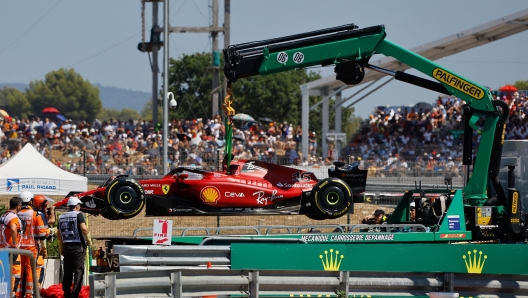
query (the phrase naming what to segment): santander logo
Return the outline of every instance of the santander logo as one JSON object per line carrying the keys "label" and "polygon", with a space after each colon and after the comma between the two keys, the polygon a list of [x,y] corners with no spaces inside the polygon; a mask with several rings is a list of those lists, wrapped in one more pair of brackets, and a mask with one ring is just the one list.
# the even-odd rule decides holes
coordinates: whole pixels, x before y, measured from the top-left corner
{"label": "santander logo", "polygon": [[276,185],[277,187],[292,188],[310,188],[314,185],[311,184],[301,183],[294,183],[294,184],[278,182]]}

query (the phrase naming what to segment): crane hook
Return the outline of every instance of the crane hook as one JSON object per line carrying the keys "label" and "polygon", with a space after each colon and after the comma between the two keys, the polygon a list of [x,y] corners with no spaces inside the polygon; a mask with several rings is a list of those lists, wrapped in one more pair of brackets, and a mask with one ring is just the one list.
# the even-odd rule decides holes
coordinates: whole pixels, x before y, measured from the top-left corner
{"label": "crane hook", "polygon": [[224,99],[223,108],[224,112],[228,118],[229,123],[233,122],[232,121],[232,117],[236,114],[235,110],[231,105],[233,101],[232,98],[232,93],[231,82],[228,82],[227,87],[227,94]]}

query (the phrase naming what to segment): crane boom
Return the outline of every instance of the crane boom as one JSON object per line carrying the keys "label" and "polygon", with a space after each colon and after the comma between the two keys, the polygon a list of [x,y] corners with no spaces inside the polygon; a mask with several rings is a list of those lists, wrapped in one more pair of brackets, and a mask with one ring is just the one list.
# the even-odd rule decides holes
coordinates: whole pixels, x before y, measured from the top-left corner
{"label": "crane boom", "polygon": [[[466,132],[479,131],[481,138],[477,154],[480,158],[474,164],[472,174],[463,190],[463,197],[473,206],[484,205],[488,200],[487,191],[489,172],[498,172],[498,164],[490,171],[490,158],[500,159],[503,138],[501,133],[497,138],[496,130],[502,129],[508,115],[508,107],[503,102],[495,101],[490,91],[485,87],[441,66],[422,56],[400,46],[386,39],[385,26],[381,25],[360,29],[352,24],[284,37],[229,46],[223,51],[225,60],[224,73],[229,82],[234,82],[239,79],[259,75],[265,75],[316,66],[335,65],[336,78],[348,84],[358,84],[363,79],[366,68],[392,75],[399,80],[431,90],[461,98],[468,108],[466,115],[466,126],[472,129]],[[392,72],[368,64],[369,59],[376,54],[390,56],[434,79],[429,80],[401,72]],[[465,150],[465,165],[471,165],[470,151]],[[470,145],[467,140],[464,145]],[[480,126],[482,119],[484,126]]]}

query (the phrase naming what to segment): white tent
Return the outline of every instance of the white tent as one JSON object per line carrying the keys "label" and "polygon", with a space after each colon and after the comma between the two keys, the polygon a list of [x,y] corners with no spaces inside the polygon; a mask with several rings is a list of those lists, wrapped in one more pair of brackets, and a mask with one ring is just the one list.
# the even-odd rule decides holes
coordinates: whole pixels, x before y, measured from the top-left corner
{"label": "white tent", "polygon": [[41,155],[29,142],[24,148],[5,163],[0,166],[0,195],[16,195],[22,191],[27,190],[35,194],[54,195],[65,195],[72,191],[87,191],[87,178],[63,170]]}

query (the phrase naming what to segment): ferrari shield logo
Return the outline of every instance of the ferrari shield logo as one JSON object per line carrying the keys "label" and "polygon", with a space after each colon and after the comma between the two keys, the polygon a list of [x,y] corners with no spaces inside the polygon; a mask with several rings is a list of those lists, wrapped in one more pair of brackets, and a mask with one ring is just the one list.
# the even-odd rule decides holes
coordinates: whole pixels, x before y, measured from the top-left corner
{"label": "ferrari shield logo", "polygon": [[169,192],[170,188],[170,185],[166,184],[162,185],[162,190],[165,195]]}

